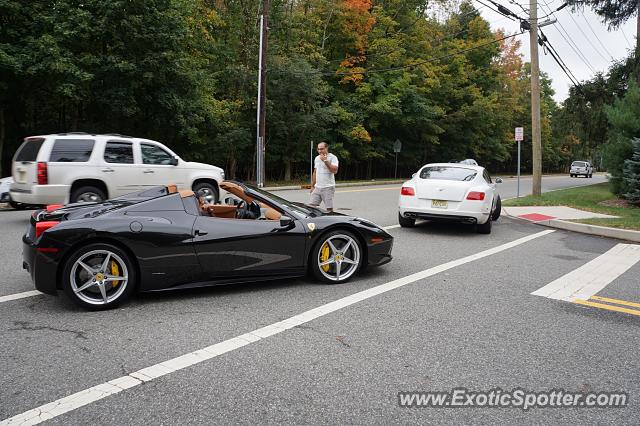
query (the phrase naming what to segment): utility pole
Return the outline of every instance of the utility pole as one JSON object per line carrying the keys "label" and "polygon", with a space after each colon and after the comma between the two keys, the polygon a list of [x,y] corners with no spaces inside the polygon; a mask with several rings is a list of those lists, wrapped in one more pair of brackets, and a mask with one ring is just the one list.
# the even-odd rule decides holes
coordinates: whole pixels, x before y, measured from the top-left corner
{"label": "utility pole", "polygon": [[268,24],[269,0],[263,0],[262,13],[260,17],[260,50],[259,54],[258,87],[257,118],[257,132],[256,155],[256,183],[258,187],[264,187],[265,171],[265,145],[266,123],[266,59],[268,40]]}
{"label": "utility pole", "polygon": [[531,103],[532,125],[532,150],[533,172],[532,195],[541,195],[541,165],[542,161],[541,154],[541,135],[540,112],[540,92],[539,69],[538,42],[537,2],[537,0],[530,0],[530,14],[529,18],[530,24],[530,45],[531,67]]}

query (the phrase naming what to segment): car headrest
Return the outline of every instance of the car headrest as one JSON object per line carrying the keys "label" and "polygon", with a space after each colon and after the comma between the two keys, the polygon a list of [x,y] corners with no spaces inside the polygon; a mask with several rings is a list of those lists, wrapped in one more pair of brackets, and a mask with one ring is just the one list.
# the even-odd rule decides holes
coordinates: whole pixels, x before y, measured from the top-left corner
{"label": "car headrest", "polygon": [[179,191],[178,191],[181,197],[182,198],[195,197],[195,193],[191,190],[181,190]]}
{"label": "car headrest", "polygon": [[167,192],[168,194],[172,194],[178,192],[177,187],[178,186],[174,184],[170,184],[166,186]]}

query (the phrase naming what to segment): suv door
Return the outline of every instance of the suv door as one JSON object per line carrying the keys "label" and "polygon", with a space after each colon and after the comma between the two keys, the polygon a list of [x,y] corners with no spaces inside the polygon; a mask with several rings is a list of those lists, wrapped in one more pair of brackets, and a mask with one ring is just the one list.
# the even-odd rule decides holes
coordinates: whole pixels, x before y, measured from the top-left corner
{"label": "suv door", "polygon": [[140,143],[140,150],[142,163],[142,167],[138,174],[141,176],[141,181],[144,186],[150,186],[165,185],[169,183],[175,184],[182,189],[188,189],[189,182],[186,181],[186,173],[179,166],[175,165],[175,156],[159,145],[146,141]]}
{"label": "suv door", "polygon": [[103,163],[99,168],[102,180],[106,183],[111,197],[117,197],[143,189],[139,176],[140,164],[135,164],[134,149],[133,142],[117,140],[110,140],[105,143],[105,147],[103,155]]}

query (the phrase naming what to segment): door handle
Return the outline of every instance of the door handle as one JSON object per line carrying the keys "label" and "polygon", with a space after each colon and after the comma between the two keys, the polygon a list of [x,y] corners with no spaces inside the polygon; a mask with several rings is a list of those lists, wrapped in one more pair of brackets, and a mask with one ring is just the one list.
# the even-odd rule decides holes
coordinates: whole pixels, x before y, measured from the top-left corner
{"label": "door handle", "polygon": [[101,171],[106,173],[110,173],[116,171],[113,169],[102,169]]}
{"label": "door handle", "polygon": [[142,172],[145,174],[154,173],[154,171],[152,170],[146,170]]}
{"label": "door handle", "polygon": [[203,236],[208,234],[208,232],[199,230],[200,229],[196,229],[194,232],[194,236]]}

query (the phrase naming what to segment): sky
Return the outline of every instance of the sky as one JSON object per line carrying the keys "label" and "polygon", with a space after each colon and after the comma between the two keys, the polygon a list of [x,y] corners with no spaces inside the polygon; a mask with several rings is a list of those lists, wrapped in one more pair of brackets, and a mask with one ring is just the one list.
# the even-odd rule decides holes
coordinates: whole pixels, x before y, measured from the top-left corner
{"label": "sky", "polygon": [[[600,17],[587,8],[582,11],[572,12],[570,7],[566,7],[560,11],[554,13],[557,23],[542,28],[549,41],[560,55],[567,66],[579,81],[588,80],[594,76],[594,71],[606,73],[614,60],[619,60],[627,56],[635,44],[636,34],[636,20],[633,16],[618,30],[608,31]],[[554,98],[558,103],[566,99],[571,82],[549,54],[545,55],[543,49],[539,47],[540,69],[550,76],[555,93]],[[519,23],[514,22],[474,1],[474,6],[480,9],[481,15],[491,23],[492,29],[504,28],[508,35],[519,31]],[[544,16],[564,3],[564,0],[538,0],[538,17]],[[525,17],[523,10],[513,3],[517,2],[528,9],[530,3],[526,0],[502,0],[498,2],[520,16]],[[521,51],[526,62],[530,61],[529,46],[529,32],[517,37],[522,43]]]}

